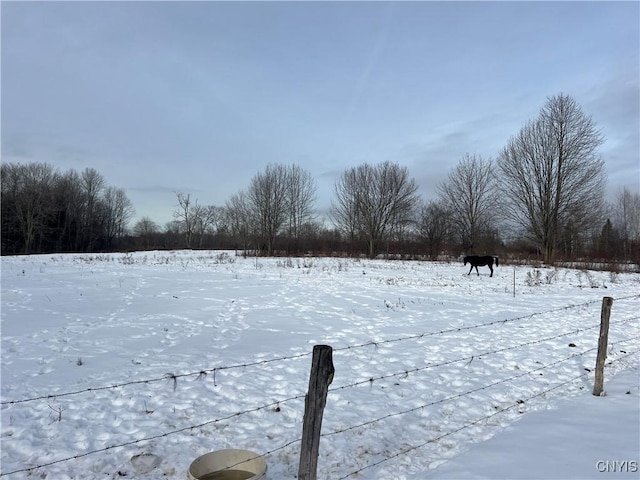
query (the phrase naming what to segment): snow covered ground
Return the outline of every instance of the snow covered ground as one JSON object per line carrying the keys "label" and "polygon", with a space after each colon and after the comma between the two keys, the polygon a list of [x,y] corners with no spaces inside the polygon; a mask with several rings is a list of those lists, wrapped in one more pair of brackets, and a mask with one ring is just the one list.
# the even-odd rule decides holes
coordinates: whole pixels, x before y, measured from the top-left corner
{"label": "snow covered ground", "polygon": [[[190,463],[203,453],[226,448],[248,449],[266,456],[269,480],[296,479],[304,409],[313,345],[332,345],[335,370],[324,415],[317,477],[324,479],[601,478],[639,478],[640,424],[639,387],[640,275],[563,269],[499,266],[491,279],[487,268],[469,276],[463,264],[330,258],[241,258],[232,252],[172,251],[98,255],[48,255],[1,257],[2,388],[1,475],[7,478],[88,479],[151,478],[184,479]],[[591,396],[603,296],[613,296],[604,397]]]}

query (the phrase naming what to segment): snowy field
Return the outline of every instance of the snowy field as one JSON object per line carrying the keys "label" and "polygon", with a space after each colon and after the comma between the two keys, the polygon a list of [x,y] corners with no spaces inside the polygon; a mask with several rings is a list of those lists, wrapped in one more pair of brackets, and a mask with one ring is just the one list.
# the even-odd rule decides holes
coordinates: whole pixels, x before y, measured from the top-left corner
{"label": "snowy field", "polygon": [[[4,478],[71,479],[184,479],[190,463],[203,453],[226,448],[248,449],[266,457],[269,480],[293,479],[297,476],[302,420],[314,344],[332,345],[335,370],[324,415],[318,470],[320,479],[605,478],[639,478],[640,424],[639,393],[640,275],[500,265],[491,279],[486,266],[469,276],[463,264],[330,258],[241,258],[232,252],[170,251],[98,255],[44,255],[1,258],[2,409],[1,474]],[[592,396],[602,300],[613,296],[604,397]]]}

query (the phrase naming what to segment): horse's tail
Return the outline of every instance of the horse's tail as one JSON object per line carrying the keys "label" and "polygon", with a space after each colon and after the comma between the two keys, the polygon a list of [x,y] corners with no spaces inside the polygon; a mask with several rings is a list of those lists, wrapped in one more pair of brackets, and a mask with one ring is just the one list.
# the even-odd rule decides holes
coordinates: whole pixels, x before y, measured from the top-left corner
{"label": "horse's tail", "polygon": [[499,266],[499,261],[497,255],[495,258],[494,256],[495,262],[496,267]]}

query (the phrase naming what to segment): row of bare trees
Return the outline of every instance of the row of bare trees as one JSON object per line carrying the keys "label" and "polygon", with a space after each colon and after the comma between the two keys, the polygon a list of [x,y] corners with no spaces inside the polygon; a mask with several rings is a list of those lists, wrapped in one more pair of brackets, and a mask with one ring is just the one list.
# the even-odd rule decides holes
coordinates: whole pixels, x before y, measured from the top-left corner
{"label": "row of bare trees", "polygon": [[89,251],[111,249],[115,239],[123,236],[134,213],[132,204],[122,189],[107,186],[104,178],[95,169],[87,169],[80,173],[73,170],[62,173],[47,163],[15,164],[2,164],[0,170],[2,239],[2,253],[25,253],[49,251]]}
{"label": "row of bare trees", "polygon": [[569,95],[560,94],[549,98],[537,117],[526,124],[519,133],[510,139],[495,161],[467,154],[437,188],[439,200],[421,204],[415,194],[417,187],[406,170],[389,163],[376,166],[365,165],[347,170],[336,185],[335,222],[347,237],[366,239],[369,255],[374,255],[380,241],[400,234],[410,225],[416,226],[422,243],[426,244],[431,255],[456,247],[465,252],[489,253],[508,240],[532,246],[545,263],[553,264],[558,254],[565,258],[573,258],[586,252],[608,258],[629,258],[637,253],[640,225],[640,197],[624,188],[613,206],[608,206],[604,200],[606,174],[603,161],[596,151],[605,139],[594,122]]}
{"label": "row of bare trees", "polygon": [[594,123],[570,96],[559,95],[550,97],[538,115],[513,136],[494,161],[474,154],[465,155],[437,188],[437,199],[425,202],[417,194],[418,187],[406,168],[390,162],[346,169],[336,183],[327,228],[315,212],[316,186],[309,173],[298,166],[271,164],[252,178],[247,188],[233,195],[224,206],[203,206],[188,193],[176,192],[177,202],[172,221],[163,232],[150,218],[143,218],[134,225],[132,238],[124,239],[125,226],[133,211],[123,191],[106,186],[100,174],[90,169],[78,174],[72,171],[62,175],[46,165],[2,165],[2,252],[61,250],[85,250],[113,248],[113,238],[121,238],[120,248],[237,248],[272,255],[276,249],[295,253],[304,250],[343,250],[375,256],[379,251],[427,254],[434,257],[444,252],[496,253],[507,244],[517,250],[538,254],[546,263],[553,263],[558,255],[570,259],[587,253],[605,258],[636,258],[640,244],[640,200],[638,194],[622,189],[613,207],[604,203],[605,170],[597,151],[604,138]]}
{"label": "row of bare trees", "polygon": [[[620,191],[614,205],[605,205],[603,193],[606,179],[603,163],[595,151],[602,142],[602,135],[571,97],[560,95],[549,99],[539,115],[511,139],[495,161],[467,154],[437,188],[438,200],[422,202],[416,193],[417,186],[407,169],[389,162],[378,165],[365,164],[346,170],[336,183],[331,219],[341,238],[341,248],[374,256],[382,246],[404,252],[410,247],[414,253],[428,253],[432,258],[443,252],[494,252],[507,242],[517,250],[535,254],[548,263],[553,263],[557,255],[567,259],[586,254],[603,258],[629,259],[636,255],[640,237],[640,197],[626,189]],[[311,205],[315,188],[309,175],[298,168],[273,165],[254,177],[248,190],[233,197],[222,211],[220,227],[227,225],[227,231],[242,241],[242,248],[260,248],[267,253],[272,253],[278,235],[290,246],[293,239],[298,247],[300,228],[283,228],[285,217],[292,226],[296,217],[305,220],[307,239],[312,231],[319,235],[318,224],[313,222]],[[302,200],[290,192],[305,192]],[[336,237],[324,231],[325,240]],[[303,215],[294,216],[296,206]]]}
{"label": "row of bare trees", "polygon": [[[197,247],[201,247],[207,235],[224,235],[236,248],[260,250],[263,254],[272,255],[278,237],[285,238],[287,249],[297,251],[300,247],[300,240],[310,228],[315,228],[313,210],[316,192],[316,186],[309,173],[296,165],[269,164],[266,169],[253,177],[248,188],[235,194],[229,199],[224,207],[202,206],[188,194],[176,192],[178,203],[177,208],[173,213],[174,220],[169,228],[184,235],[184,247],[191,248],[196,246],[193,239],[197,239]],[[149,225],[149,219],[142,219],[143,224],[135,229],[142,230],[142,225]]]}
{"label": "row of bare trees", "polygon": [[[633,207],[639,197],[626,190],[621,191],[613,212],[616,226],[605,221],[611,214],[604,200],[606,177],[604,163],[596,151],[605,140],[593,120],[585,114],[573,98],[562,94],[548,99],[537,118],[527,123],[499,154],[496,161],[485,160],[477,156],[466,155],[438,188],[441,203],[427,207],[429,211],[423,212],[423,227],[425,235],[437,238],[444,230],[447,216],[457,225],[455,229],[458,243],[466,250],[486,250],[486,243],[500,231],[503,238],[518,238],[535,246],[545,263],[553,263],[558,253],[567,258],[574,258],[590,247],[593,252],[597,243],[601,254],[629,258],[631,240],[638,242],[637,226],[640,221],[640,209]],[[622,242],[622,252],[617,252],[610,248],[604,250],[602,236],[609,238],[608,246],[614,245],[613,236]],[[437,219],[438,213],[443,217],[442,221]],[[607,230],[601,231],[607,225]]]}

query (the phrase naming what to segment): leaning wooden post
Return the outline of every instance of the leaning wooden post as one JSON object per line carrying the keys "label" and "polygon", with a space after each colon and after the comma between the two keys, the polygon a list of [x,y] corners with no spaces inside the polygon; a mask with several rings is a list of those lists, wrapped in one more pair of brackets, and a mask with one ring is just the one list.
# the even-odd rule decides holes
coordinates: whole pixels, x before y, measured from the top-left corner
{"label": "leaning wooden post", "polygon": [[327,345],[314,345],[308,393],[305,398],[305,407],[300,458],[298,476],[298,480],[317,480],[317,464],[319,452],[320,437],[322,420],[328,392],[328,388],[332,381],[335,372],[332,360],[332,347]]}
{"label": "leaning wooden post", "polygon": [[598,350],[596,363],[595,380],[593,392],[593,395],[597,396],[601,396],[603,393],[604,373],[604,369],[608,344],[609,319],[613,301],[613,297],[604,297],[603,299],[601,313],[601,322],[598,346]]}

